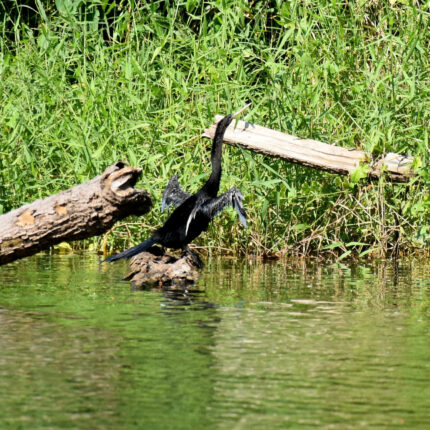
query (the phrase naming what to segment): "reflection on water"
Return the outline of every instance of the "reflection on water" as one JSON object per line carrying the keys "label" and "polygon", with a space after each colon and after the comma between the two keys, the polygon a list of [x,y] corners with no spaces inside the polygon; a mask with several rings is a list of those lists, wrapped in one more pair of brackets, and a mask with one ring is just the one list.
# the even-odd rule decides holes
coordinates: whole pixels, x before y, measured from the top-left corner
{"label": "reflection on water", "polygon": [[102,266],[94,256],[53,256],[39,255],[0,268],[0,428],[183,429],[195,428],[256,429],[299,427],[334,428],[430,428],[430,383],[430,309],[430,265],[416,262],[404,262],[397,267],[389,263],[354,266],[334,266],[300,261],[264,264],[229,260],[213,260],[209,262],[197,286],[186,289],[135,291],[121,279],[127,272],[126,263]]}

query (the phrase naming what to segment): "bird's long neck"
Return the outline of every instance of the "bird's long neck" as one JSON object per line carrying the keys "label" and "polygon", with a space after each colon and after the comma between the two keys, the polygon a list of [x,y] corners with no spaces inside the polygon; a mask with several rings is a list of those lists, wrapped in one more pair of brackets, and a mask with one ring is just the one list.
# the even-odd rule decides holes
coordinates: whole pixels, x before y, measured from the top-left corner
{"label": "bird's long neck", "polygon": [[212,172],[208,180],[203,188],[207,194],[211,196],[216,197],[219,190],[220,182],[222,171],[221,163],[222,153],[223,140],[225,132],[227,128],[233,119],[232,114],[225,117],[218,123],[213,142],[211,153]]}
{"label": "bird's long neck", "polygon": [[222,152],[223,140],[221,136],[221,139],[215,140],[213,146],[212,145],[211,157],[212,171],[207,183],[211,185],[209,190],[215,197],[220,189],[219,188],[222,171],[221,161],[222,157]]}

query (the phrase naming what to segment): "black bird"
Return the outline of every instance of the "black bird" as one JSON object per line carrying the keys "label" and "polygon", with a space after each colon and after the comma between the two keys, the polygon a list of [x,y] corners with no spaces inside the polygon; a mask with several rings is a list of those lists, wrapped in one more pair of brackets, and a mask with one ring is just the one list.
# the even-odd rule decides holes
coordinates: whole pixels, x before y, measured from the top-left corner
{"label": "black bird", "polygon": [[227,128],[233,120],[249,106],[249,104],[237,112],[226,116],[218,123],[214,137],[211,153],[212,172],[208,180],[198,192],[192,195],[182,190],[175,174],[170,180],[163,194],[161,211],[173,204],[176,208],[162,226],[156,230],[150,238],[139,244],[122,252],[109,257],[103,261],[111,262],[125,258],[129,258],[146,250],[156,243],[168,248],[181,249],[189,253],[195,263],[200,266],[202,261],[189,249],[188,244],[206,230],[212,218],[227,206],[232,205],[236,210],[242,223],[246,228],[246,213],[242,201],[244,197],[235,186],[222,195],[218,196],[222,170],[221,161],[223,138]]}

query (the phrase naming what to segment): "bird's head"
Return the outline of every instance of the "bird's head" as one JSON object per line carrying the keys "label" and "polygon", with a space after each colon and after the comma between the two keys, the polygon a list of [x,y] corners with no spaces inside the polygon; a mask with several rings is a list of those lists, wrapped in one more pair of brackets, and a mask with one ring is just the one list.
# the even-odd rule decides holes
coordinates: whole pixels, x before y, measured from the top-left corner
{"label": "bird's head", "polygon": [[251,104],[252,103],[249,103],[234,113],[228,115],[223,118],[218,122],[214,138],[218,136],[221,136],[220,137],[224,135],[225,131],[232,121],[236,118],[248,108]]}
{"label": "bird's head", "polygon": [[231,114],[233,119],[235,119],[237,117],[247,109],[248,109],[248,108],[251,104],[251,102],[249,103],[240,109],[236,112],[232,114]]}

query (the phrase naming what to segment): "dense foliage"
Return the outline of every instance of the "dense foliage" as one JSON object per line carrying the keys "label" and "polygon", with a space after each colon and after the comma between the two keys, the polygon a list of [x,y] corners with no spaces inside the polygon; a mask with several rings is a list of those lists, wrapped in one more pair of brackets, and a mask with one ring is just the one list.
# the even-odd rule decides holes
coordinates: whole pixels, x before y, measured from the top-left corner
{"label": "dense foliage", "polygon": [[[407,184],[394,185],[382,180],[371,183],[357,174],[347,178],[289,164],[230,147],[224,148],[222,191],[236,184],[243,191],[249,216],[249,229],[242,229],[233,210],[222,213],[199,243],[213,249],[263,254],[325,252],[338,255],[403,252],[428,248],[430,239],[429,155],[430,89],[430,1],[367,1],[307,0],[290,2],[261,0],[116,1],[102,0],[0,1],[1,56],[0,61],[0,213],[87,180],[118,159],[143,168],[142,186],[149,190],[157,203],[171,174],[178,173],[181,183],[190,191],[196,191],[209,172],[209,142],[199,138],[204,128],[212,124],[215,113],[230,113],[250,99],[254,103],[247,120],[296,135],[365,150],[374,158],[388,151],[414,155],[417,177]],[[108,237],[108,242],[117,248],[130,245],[162,222],[158,204],[147,217],[119,225]]]}

